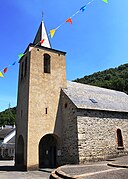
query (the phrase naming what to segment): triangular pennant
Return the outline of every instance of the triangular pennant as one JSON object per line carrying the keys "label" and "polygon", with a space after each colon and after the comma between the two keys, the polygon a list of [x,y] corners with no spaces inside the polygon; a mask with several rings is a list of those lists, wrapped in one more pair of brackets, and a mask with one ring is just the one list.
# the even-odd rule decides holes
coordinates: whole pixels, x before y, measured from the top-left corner
{"label": "triangular pennant", "polygon": [[4,68],[4,73],[6,73],[8,69],[8,67]]}
{"label": "triangular pennant", "polygon": [[52,39],[56,31],[56,29],[52,29],[51,31],[50,29],[50,35]]}
{"label": "triangular pennant", "polygon": [[43,44],[45,40],[46,39],[42,39],[40,42],[40,44]]}
{"label": "triangular pennant", "polygon": [[18,57],[19,59],[23,57],[25,55],[23,54],[19,54]]}
{"label": "triangular pennant", "polygon": [[69,18],[65,21],[68,22],[71,24],[72,24],[72,20],[73,19]]}
{"label": "triangular pennant", "polygon": [[35,47],[29,47],[29,53],[33,48]]}
{"label": "triangular pennant", "polygon": [[80,8],[80,11],[84,12],[86,8],[86,5],[84,5],[84,6]]}
{"label": "triangular pennant", "polygon": [[16,64],[16,61],[12,63],[12,66]]}
{"label": "triangular pennant", "polygon": [[4,78],[2,71],[1,73],[0,71],[0,77]]}
{"label": "triangular pennant", "polygon": [[108,3],[108,0],[102,0],[103,2]]}

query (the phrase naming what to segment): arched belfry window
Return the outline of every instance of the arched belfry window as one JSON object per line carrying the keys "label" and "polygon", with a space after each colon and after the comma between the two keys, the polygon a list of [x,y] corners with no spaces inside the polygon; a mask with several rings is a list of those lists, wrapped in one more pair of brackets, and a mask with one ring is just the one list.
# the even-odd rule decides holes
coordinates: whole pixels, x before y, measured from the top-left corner
{"label": "arched belfry window", "polygon": [[123,145],[123,140],[122,133],[120,129],[117,129],[117,141],[118,147],[121,147],[122,149]]}
{"label": "arched belfry window", "polygon": [[21,82],[23,80],[24,74],[24,62],[22,62],[21,65]]}
{"label": "arched belfry window", "polygon": [[24,74],[26,77],[27,73],[27,58],[26,56],[25,63],[25,74]]}
{"label": "arched belfry window", "polygon": [[44,73],[50,73],[51,69],[50,70],[51,63],[50,65],[51,58],[49,54],[44,54]]}

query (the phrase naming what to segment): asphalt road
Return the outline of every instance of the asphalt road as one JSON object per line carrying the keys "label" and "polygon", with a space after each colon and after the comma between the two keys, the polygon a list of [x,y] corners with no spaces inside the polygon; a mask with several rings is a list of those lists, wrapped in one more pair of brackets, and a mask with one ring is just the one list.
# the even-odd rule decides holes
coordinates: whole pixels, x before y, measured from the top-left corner
{"label": "asphalt road", "polygon": [[[61,167],[61,170],[68,174],[69,174],[72,176],[78,176],[84,179],[128,179],[128,168],[124,168],[114,167],[107,166],[108,161],[103,161],[105,162],[101,162],[89,163],[85,165],[66,165]],[[34,171],[24,172],[14,171],[14,162],[12,161],[0,161],[0,179],[49,179],[50,174],[52,170],[50,169],[46,169],[43,171]]]}
{"label": "asphalt road", "polygon": [[76,176],[80,177],[84,179],[128,179],[128,168],[111,167],[106,164],[109,162],[105,161],[103,162],[97,162],[89,164],[83,165],[77,165],[75,166],[73,165],[60,167],[62,168],[60,169],[66,173],[70,174],[72,176]]}
{"label": "asphalt road", "polygon": [[128,179],[128,170],[126,169],[118,168],[114,168],[112,169],[102,170],[102,169],[99,171],[92,172],[81,175],[82,178],[85,179]]}

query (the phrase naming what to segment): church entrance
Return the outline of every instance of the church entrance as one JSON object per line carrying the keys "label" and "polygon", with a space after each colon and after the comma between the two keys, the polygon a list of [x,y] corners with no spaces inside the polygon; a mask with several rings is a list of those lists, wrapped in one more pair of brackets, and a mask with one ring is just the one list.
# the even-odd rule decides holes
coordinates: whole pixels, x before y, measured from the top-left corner
{"label": "church entrance", "polygon": [[56,137],[52,134],[47,134],[49,135],[46,135],[43,137],[42,138],[40,141],[39,146],[39,168],[52,168],[56,167],[56,162],[57,146],[57,141]]}

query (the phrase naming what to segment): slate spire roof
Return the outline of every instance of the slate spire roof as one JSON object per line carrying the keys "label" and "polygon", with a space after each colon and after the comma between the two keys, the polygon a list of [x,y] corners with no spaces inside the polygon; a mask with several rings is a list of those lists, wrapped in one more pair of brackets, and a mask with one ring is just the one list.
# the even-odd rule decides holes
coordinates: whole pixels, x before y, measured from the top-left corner
{"label": "slate spire roof", "polygon": [[113,90],[103,88],[90,85],[83,84],[74,82],[67,81],[67,88],[62,90],[64,91],[64,93],[68,96],[71,101],[75,104],[77,108],[87,109],[102,110],[112,111],[123,112],[128,112],[128,95],[123,92],[121,92]]}
{"label": "slate spire roof", "polygon": [[51,46],[48,36],[45,26],[44,21],[42,21],[40,25],[35,38],[33,43],[36,44],[42,40],[44,39],[45,40],[43,44],[40,45],[46,47],[51,48]]}

